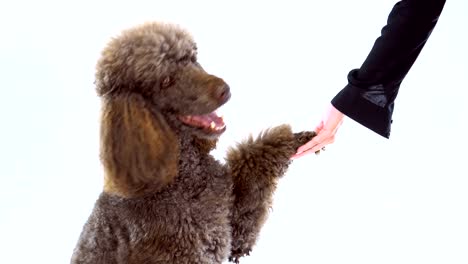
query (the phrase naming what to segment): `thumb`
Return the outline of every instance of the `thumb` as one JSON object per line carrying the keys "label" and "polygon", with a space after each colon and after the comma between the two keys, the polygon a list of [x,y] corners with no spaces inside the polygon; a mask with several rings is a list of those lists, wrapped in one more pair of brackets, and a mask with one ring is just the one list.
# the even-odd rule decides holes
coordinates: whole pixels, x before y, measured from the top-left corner
{"label": "thumb", "polygon": [[322,120],[318,123],[320,124],[317,124],[314,130],[317,134],[320,134],[320,132],[324,127],[324,121]]}

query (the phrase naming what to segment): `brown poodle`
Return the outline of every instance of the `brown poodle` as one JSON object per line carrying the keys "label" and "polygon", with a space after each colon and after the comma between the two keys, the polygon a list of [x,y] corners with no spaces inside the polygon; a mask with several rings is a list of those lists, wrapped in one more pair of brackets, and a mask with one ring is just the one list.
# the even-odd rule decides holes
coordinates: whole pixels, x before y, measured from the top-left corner
{"label": "brown poodle", "polygon": [[266,219],[278,178],[284,174],[297,147],[314,137],[314,132],[304,132],[293,134],[289,126],[285,125],[266,130],[256,138],[251,137],[228,151],[225,165],[214,159],[209,153],[216,145],[217,139],[225,130],[224,121],[213,112],[230,99],[230,89],[222,79],[206,73],[197,61],[196,45],[189,34],[177,26],[159,23],[148,23],[123,32],[120,36],[110,41],[97,65],[96,86],[103,105],[101,133],[101,158],[105,171],[105,186],[82,232],[72,257],[72,263],[110,264],[115,263],[145,264],[164,263],[221,263],[228,259],[235,262],[250,252]]}

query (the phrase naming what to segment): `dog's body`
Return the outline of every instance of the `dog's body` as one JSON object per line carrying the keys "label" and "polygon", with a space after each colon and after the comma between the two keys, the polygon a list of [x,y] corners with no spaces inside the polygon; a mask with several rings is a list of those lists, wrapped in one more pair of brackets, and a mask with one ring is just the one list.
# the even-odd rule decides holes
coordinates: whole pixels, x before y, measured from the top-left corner
{"label": "dog's body", "polygon": [[[232,180],[224,167],[207,155],[191,155],[200,152],[187,142],[186,148],[181,148],[180,173],[168,187],[153,195],[142,198],[124,198],[103,193],[96,204],[96,208],[85,228],[83,237],[88,237],[81,246],[80,255],[76,257],[85,263],[220,263],[228,256],[231,243],[231,234],[230,215],[232,203]],[[196,159],[183,159],[189,157],[200,157]],[[100,245],[99,252],[93,251]]]}
{"label": "dog's body", "polygon": [[225,128],[224,123],[213,111],[229,100],[230,93],[229,88],[220,78],[207,74],[196,61],[196,51],[195,44],[187,33],[177,27],[155,23],[150,23],[125,32],[122,36],[113,40],[103,53],[103,57],[98,64],[97,83],[98,94],[103,98],[103,118],[101,132],[101,158],[106,172],[105,186],[84,228],[72,257],[72,263],[131,263],[145,264],[168,263],[221,263],[228,259],[238,262],[239,258],[249,253],[255,242],[268,213],[278,178],[284,174],[296,149],[314,136],[313,131],[293,134],[289,126],[285,125],[264,131],[257,139],[250,138],[228,151],[225,165],[214,159],[210,153]]}

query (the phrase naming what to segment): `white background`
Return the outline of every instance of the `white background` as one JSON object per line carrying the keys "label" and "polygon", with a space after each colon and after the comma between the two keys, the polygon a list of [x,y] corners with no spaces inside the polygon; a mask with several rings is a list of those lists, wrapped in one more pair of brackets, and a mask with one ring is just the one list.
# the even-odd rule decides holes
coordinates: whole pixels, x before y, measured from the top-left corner
{"label": "white background", "polygon": [[[192,33],[199,46],[199,60],[209,72],[224,78],[232,87],[233,97],[223,109],[228,128],[214,154],[221,160],[228,146],[265,128],[289,122],[294,130],[313,129],[331,99],[345,85],[348,71],[360,66],[380,32],[395,1],[356,0],[352,1],[93,1],[5,1],[0,6],[0,263],[68,263],[79,234],[102,187],[102,170],[98,157],[100,103],[94,91],[94,66],[105,43],[122,29],[150,20],[159,20],[181,24]],[[396,104],[391,140],[385,139],[349,119],[345,120],[335,143],[319,156],[311,155],[295,161],[279,185],[271,215],[251,256],[244,259],[241,263],[373,263],[451,263],[468,263],[468,167],[467,92],[468,78],[467,1],[452,0],[447,3],[440,20],[429,41],[402,85]]]}

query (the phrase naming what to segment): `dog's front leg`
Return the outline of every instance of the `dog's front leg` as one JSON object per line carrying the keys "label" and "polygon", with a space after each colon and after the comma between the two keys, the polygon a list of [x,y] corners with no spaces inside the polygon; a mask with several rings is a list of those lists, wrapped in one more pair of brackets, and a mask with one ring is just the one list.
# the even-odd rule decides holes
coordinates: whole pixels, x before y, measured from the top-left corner
{"label": "dog's front leg", "polygon": [[226,160],[228,167],[233,178],[235,200],[232,219],[232,232],[233,236],[232,245],[232,251],[229,260],[238,263],[240,257],[248,255],[256,241],[258,235],[268,215],[268,211],[271,206],[273,194],[276,188],[277,179],[283,175],[291,161],[290,158],[295,153],[297,148],[312,138],[316,134],[313,132],[303,132],[294,134],[289,125],[282,125],[277,127],[267,130],[261,134],[255,139],[251,137],[247,140],[241,143],[235,148],[229,149]]}

